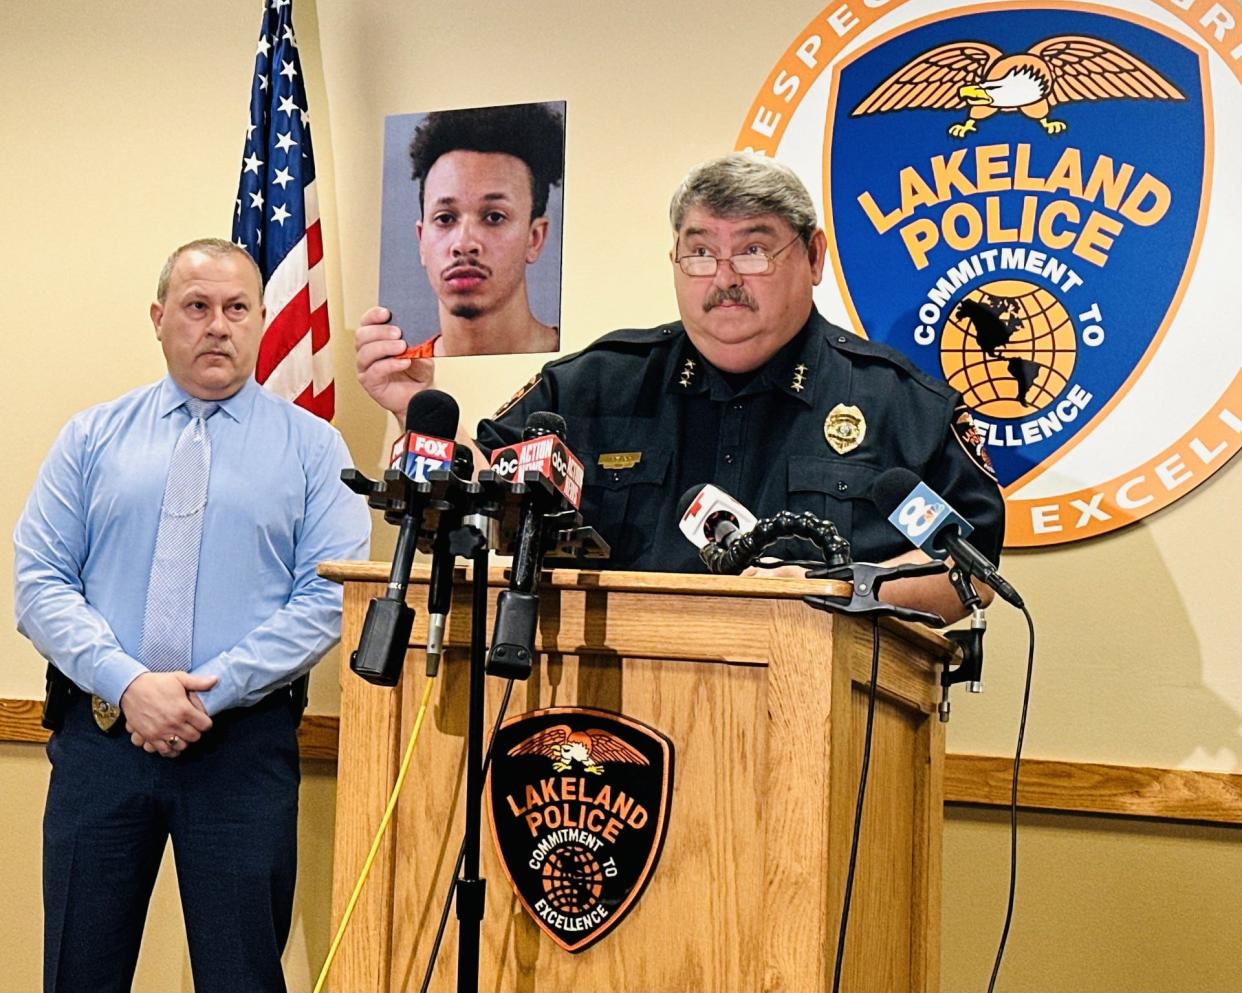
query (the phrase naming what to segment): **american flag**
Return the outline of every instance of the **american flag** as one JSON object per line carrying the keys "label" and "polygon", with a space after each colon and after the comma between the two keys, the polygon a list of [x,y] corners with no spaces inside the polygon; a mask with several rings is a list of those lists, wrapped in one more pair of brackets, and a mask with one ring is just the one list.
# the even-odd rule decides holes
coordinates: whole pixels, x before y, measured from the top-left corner
{"label": "american flag", "polygon": [[273,391],[329,420],[335,413],[322,240],[306,94],[292,21],[292,0],[265,0],[250,101],[250,113],[233,224],[233,240],[252,254],[263,274],[265,287],[266,325],[257,363],[256,379]]}

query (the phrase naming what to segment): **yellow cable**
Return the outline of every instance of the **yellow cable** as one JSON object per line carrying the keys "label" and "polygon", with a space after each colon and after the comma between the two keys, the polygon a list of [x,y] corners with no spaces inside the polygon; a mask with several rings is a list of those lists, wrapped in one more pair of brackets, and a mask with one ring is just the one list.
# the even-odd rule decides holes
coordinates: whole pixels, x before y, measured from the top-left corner
{"label": "yellow cable", "polygon": [[314,989],[314,993],[321,993],[327,974],[334,959],[363,887],[366,881],[389,823],[404,782],[421,728],[430,697],[434,679],[427,678],[422,697],[409,743],[385,810],[358,880],[352,893]]}

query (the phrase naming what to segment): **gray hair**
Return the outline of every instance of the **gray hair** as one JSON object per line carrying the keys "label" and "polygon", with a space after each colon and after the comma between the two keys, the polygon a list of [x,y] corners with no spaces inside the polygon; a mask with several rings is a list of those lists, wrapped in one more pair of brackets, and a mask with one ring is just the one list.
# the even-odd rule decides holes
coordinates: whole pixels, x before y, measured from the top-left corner
{"label": "gray hair", "polygon": [[716,217],[736,219],[770,214],[786,220],[807,247],[818,226],[814,204],[804,185],[789,167],[764,157],[739,152],[712,159],[697,166],[688,174],[672,197],[669,214],[673,230],[679,231],[688,211],[699,206]]}
{"label": "gray hair", "polygon": [[177,248],[168,258],[162,268],[158,279],[156,297],[159,304],[163,305],[166,299],[172,272],[180,256],[187,251],[196,251],[217,258],[222,258],[235,253],[244,258],[250,265],[254,273],[262,296],[263,280],[259,267],[249,252],[240,246],[225,239],[213,238],[200,238],[187,243]]}

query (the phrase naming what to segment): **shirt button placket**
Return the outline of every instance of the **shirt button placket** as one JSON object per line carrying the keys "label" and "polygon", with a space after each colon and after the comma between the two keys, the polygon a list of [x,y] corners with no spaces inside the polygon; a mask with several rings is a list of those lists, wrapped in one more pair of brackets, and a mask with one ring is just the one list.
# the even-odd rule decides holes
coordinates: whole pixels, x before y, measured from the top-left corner
{"label": "shirt button placket", "polygon": [[744,400],[736,398],[726,403],[721,421],[721,425],[717,467],[717,484],[735,496],[740,491],[743,466],[743,461],[741,457],[746,405]]}

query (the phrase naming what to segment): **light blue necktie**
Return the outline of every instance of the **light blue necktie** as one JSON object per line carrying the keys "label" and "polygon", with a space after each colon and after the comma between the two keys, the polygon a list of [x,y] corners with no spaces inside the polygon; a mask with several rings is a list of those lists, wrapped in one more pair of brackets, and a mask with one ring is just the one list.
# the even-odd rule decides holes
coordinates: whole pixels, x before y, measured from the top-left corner
{"label": "light blue necktie", "polygon": [[139,660],[152,671],[187,671],[191,665],[194,611],[204,511],[206,507],[211,457],[211,447],[206,422],[220,407],[217,403],[191,398],[184,402],[191,418],[177,440],[167,475],[156,544],[147,593]]}

